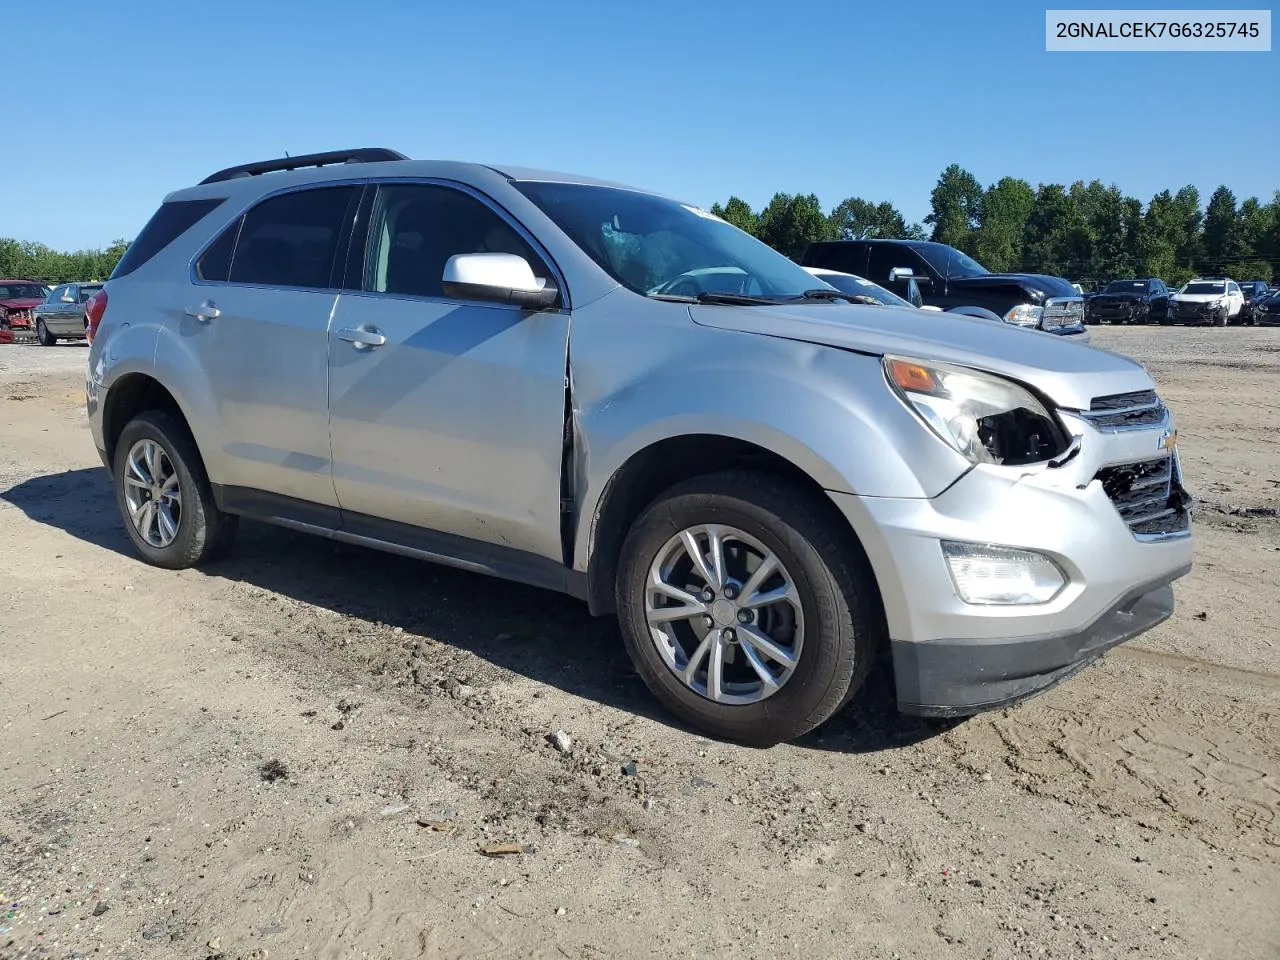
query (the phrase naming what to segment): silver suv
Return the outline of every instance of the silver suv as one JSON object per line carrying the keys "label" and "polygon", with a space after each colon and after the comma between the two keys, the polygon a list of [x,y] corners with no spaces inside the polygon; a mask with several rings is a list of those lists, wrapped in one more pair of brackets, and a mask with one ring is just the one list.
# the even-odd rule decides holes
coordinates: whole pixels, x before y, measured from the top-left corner
{"label": "silver suv", "polygon": [[924,716],[962,715],[1007,705],[1070,676],[1105,650],[1158,624],[1172,613],[1172,581],[1188,571],[1193,547],[1171,417],[1137,362],[1046,334],[953,315],[861,305],[706,210],[624,186],[521,168],[407,160],[391,150],[365,149],[255,163],[219,172],[165,200],[87,311],[92,342],[86,391],[89,420],[132,542],[146,562],[175,569],[203,563],[228,546],[240,516],[566,592],[617,618],[630,658],[655,695],[681,719],[716,736],[762,745],[794,738],[832,716],[859,688],[880,648],[891,647],[899,709]]}

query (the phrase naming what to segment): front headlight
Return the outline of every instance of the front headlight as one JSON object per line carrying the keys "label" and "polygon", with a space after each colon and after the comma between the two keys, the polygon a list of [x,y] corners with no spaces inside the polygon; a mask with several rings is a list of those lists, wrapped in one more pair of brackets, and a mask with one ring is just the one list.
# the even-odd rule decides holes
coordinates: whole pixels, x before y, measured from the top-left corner
{"label": "front headlight", "polygon": [[1065,449],[1065,438],[1042,403],[1026,389],[1004,378],[967,368],[886,355],[883,362],[889,385],[930,429],[972,463],[1019,465],[1040,462],[1051,458]]}
{"label": "front headlight", "polygon": [[1035,327],[1039,325],[1043,315],[1043,307],[1026,304],[1019,304],[1010,309],[1004,316],[1004,322],[1023,327]]}

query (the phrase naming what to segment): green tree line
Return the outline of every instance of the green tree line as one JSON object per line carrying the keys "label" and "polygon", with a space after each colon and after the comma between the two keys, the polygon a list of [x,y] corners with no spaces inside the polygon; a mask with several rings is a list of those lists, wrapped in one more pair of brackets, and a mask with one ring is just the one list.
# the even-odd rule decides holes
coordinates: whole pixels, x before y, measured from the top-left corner
{"label": "green tree line", "polygon": [[1240,202],[1226,185],[1217,187],[1202,210],[1200,193],[1193,185],[1159,192],[1146,204],[1099,180],[1032,186],[1024,180],[1008,176],[984,188],[971,173],[953,163],[943,171],[931,193],[931,211],[923,224],[908,222],[892,203],[849,197],[825,212],[816,195],[777,193],[760,212],[735,195],[711,210],[793,259],[800,259],[808,243],[819,240],[879,238],[931,239],[960,248],[991,270],[1045,273],[1083,281],[1155,276],[1178,285],[1197,275],[1221,273],[1240,280],[1280,278],[1280,189],[1265,204],[1252,196]]}
{"label": "green tree line", "polygon": [[41,243],[19,241],[11,238],[0,238],[0,278],[10,278],[40,280],[52,284],[76,281],[106,280],[130,244],[127,240],[118,240],[105,249],[84,249],[71,252],[57,251]]}
{"label": "green tree line", "polygon": [[[891,202],[848,197],[826,212],[815,194],[778,193],[758,212],[734,195],[711,211],[796,260],[811,241],[833,239],[898,238],[939,240],[967,252],[990,270],[1036,272],[1100,282],[1118,278],[1155,276],[1178,285],[1196,275],[1220,273],[1239,279],[1280,279],[1280,189],[1266,204],[1251,196],[1238,203],[1230,188],[1219,185],[1202,210],[1200,192],[1192,186],[1158,192],[1146,205],[1099,180],[1032,186],[1026,181],[1008,176],[985,188],[970,172],[953,163],[942,172],[931,194],[931,211],[923,224],[909,223]],[[129,245],[119,239],[107,248],[61,252],[39,243],[0,238],[0,277],[32,278],[52,283],[106,278]]]}

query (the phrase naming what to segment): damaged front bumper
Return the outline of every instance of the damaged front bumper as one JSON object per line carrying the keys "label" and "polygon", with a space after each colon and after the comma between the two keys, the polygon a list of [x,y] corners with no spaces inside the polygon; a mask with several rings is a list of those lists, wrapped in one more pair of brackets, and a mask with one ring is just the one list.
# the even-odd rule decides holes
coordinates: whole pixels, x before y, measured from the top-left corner
{"label": "damaged front bumper", "polygon": [[[1070,431],[1080,438],[1070,457],[1031,467],[976,466],[937,498],[912,500],[829,494],[861,538],[880,586],[892,644],[899,709],[907,713],[936,716],[964,715],[1004,706],[1066,679],[1106,650],[1161,623],[1172,612],[1171,582],[1189,571],[1194,547],[1190,527],[1190,498],[1184,493],[1169,420],[1138,430],[1104,432],[1082,418],[1070,418]],[[943,555],[943,540],[1031,551],[1051,559],[1065,577],[1062,589],[1047,603],[985,604],[965,602],[957,591]]]}

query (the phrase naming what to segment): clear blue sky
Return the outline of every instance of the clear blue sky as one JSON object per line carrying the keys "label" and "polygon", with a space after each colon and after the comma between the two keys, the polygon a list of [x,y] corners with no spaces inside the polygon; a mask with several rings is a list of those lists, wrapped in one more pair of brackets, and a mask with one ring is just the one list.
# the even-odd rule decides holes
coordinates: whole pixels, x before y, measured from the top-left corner
{"label": "clear blue sky", "polygon": [[1218,183],[1267,200],[1280,185],[1280,53],[1045,53],[1043,3],[809,2],[690,0],[519,2],[223,0],[210,4],[139,0],[104,9],[100,2],[8,3],[3,24],[11,57],[25,44],[26,65],[0,80],[0,104],[11,132],[0,155],[0,233],[63,248],[98,246],[136,232],[164,194],[233,163],[340,147],[387,145],[413,156],[514,163],[585,173],[644,186],[704,205],[736,193],[758,208],[776,191],[815,191],[827,208],[849,195],[894,202],[912,220],[927,214],[929,193],[944,165],[957,161],[986,184],[1008,174],[1036,183],[1101,178],[1146,201],[1156,190],[1194,183],[1205,198]]}

